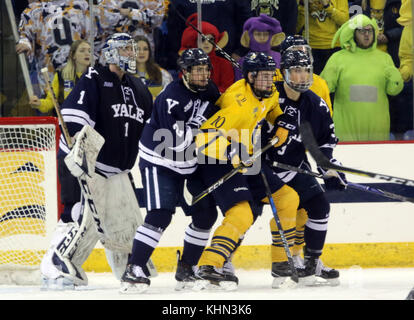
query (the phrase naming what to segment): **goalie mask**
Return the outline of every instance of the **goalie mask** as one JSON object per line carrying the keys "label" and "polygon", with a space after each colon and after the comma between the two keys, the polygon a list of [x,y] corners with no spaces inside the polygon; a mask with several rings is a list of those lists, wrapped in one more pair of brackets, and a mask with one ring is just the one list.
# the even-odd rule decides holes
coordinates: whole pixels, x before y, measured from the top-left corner
{"label": "goalie mask", "polygon": [[309,56],[305,52],[297,50],[288,50],[283,53],[281,58],[280,67],[283,77],[287,85],[292,89],[298,92],[304,92],[308,90],[311,86],[313,82],[313,68],[311,60]]}
{"label": "goalie mask", "polygon": [[187,88],[194,92],[206,91],[210,80],[210,75],[212,67],[210,59],[206,53],[202,49],[196,48],[192,48],[184,51],[178,59],[177,63],[180,69],[184,73],[182,78],[184,83]]}
{"label": "goalie mask", "polygon": [[[245,79],[250,85],[254,94],[259,98],[268,98],[272,96],[275,91],[274,80],[276,69],[276,64],[272,57],[267,55],[262,52],[249,52],[246,56],[243,62],[242,69],[243,75]],[[249,75],[252,75],[253,80],[250,79]]]}
{"label": "goalie mask", "polygon": [[126,72],[134,74],[136,73],[136,45],[134,41],[131,36],[125,33],[115,33],[107,40],[102,50],[103,55],[104,59],[107,64],[113,64],[117,65],[120,69]]}

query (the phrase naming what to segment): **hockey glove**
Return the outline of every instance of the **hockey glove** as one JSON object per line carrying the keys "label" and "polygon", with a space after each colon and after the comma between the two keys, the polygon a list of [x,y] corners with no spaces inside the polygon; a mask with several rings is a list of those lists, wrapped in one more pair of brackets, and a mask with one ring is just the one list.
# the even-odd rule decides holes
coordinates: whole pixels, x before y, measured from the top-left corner
{"label": "hockey glove", "polygon": [[287,114],[282,114],[276,119],[275,124],[275,129],[276,131],[274,136],[277,136],[279,140],[273,147],[278,148],[288,143],[289,141],[289,136],[293,134],[297,129],[297,122],[296,118]]}
{"label": "hockey glove", "polygon": [[248,154],[245,146],[241,144],[236,145],[233,143],[234,144],[230,144],[227,148],[227,156],[234,168],[236,168],[241,164],[242,166],[240,170],[241,173],[246,173],[249,167],[250,167],[254,164],[252,162],[247,159],[249,159],[249,155]]}
{"label": "hockey glove", "polygon": [[[344,173],[333,170],[332,169],[326,170],[320,167],[317,168],[320,173],[324,175],[324,180],[325,186],[327,190],[343,190],[347,188],[347,183],[346,177]],[[335,159],[331,159],[330,161],[335,164],[341,165],[341,163]]]}

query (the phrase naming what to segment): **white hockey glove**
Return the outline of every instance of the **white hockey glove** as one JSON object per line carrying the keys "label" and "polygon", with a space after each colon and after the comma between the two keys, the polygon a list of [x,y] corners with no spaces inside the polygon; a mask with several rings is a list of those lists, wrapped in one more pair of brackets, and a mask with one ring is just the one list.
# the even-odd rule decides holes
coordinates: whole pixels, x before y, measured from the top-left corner
{"label": "white hockey glove", "polygon": [[85,125],[76,137],[76,141],[71,150],[64,160],[69,170],[73,176],[78,177],[85,173],[91,177],[95,170],[95,163],[100,150],[105,141],[103,137],[96,131],[92,127]]}

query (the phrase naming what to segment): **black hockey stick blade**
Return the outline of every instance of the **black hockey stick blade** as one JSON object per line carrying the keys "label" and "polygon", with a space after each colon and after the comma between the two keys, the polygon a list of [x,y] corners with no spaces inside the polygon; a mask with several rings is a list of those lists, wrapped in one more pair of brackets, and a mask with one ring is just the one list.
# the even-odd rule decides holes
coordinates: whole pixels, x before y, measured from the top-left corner
{"label": "black hockey stick blade", "polygon": [[[357,190],[370,193],[377,195],[404,202],[410,202],[414,203],[414,198],[410,197],[406,197],[401,195],[392,193],[384,190],[368,186],[350,182],[348,182],[347,187]],[[314,172],[308,170],[282,163],[274,161],[271,166],[274,167],[290,171],[299,172],[297,173],[313,176],[313,177],[322,179],[327,178],[322,174]]]}
{"label": "black hockey stick blade", "polygon": [[302,141],[305,147],[309,152],[314,159],[318,166],[327,169],[331,169],[342,172],[352,174],[368,177],[376,179],[383,180],[393,183],[414,187],[414,181],[409,179],[401,178],[396,177],[383,174],[374,173],[357,169],[342,166],[331,163],[327,157],[321,152],[317,144],[313,134],[312,128],[308,122],[304,122],[299,128],[301,136]]}

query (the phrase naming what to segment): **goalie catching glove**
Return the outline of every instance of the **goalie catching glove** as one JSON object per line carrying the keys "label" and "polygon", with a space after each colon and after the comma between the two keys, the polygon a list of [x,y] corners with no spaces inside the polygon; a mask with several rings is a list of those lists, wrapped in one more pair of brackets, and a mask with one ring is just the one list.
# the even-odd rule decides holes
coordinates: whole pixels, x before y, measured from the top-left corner
{"label": "goalie catching glove", "polygon": [[[320,167],[317,168],[320,173],[324,175],[324,180],[325,186],[327,190],[343,190],[347,188],[347,182],[345,174],[341,172],[336,171],[332,169],[326,170]],[[329,161],[332,163],[342,166],[342,164],[338,161],[333,158]]]}
{"label": "goalie catching glove", "polygon": [[99,152],[103,145],[105,141],[103,137],[96,131],[92,127],[85,125],[82,129],[76,136],[76,140],[71,150],[65,158],[64,161],[73,176],[78,177],[85,173],[91,177],[95,170],[95,163],[98,156]]}

